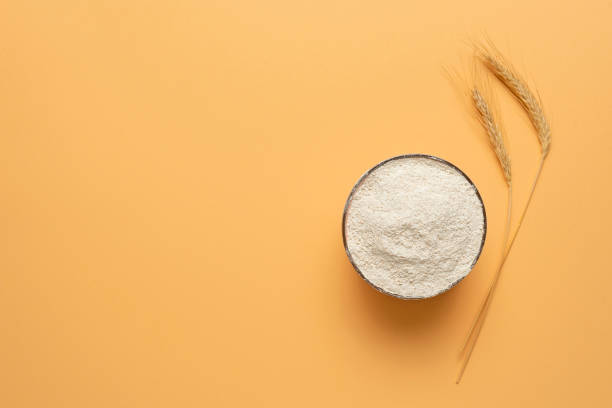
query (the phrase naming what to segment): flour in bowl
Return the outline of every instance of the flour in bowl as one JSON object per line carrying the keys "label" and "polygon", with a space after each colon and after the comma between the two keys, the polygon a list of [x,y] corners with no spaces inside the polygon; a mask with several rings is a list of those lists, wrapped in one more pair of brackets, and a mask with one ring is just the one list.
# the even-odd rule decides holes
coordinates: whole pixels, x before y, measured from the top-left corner
{"label": "flour in bowl", "polygon": [[345,247],[351,261],[360,274],[375,287],[389,294],[405,298],[422,298],[434,296],[449,289],[468,274],[479,257],[486,233],[486,218],[482,201],[475,187],[461,171],[449,163],[431,156],[409,155],[392,158],[378,165],[361,178],[350,195],[345,209],[344,228]]}

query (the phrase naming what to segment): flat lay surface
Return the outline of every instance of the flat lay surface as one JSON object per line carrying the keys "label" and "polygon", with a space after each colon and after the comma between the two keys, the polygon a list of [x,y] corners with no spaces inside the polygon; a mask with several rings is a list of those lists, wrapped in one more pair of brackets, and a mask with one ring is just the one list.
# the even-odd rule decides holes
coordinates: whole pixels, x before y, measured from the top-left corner
{"label": "flat lay surface", "polygon": [[[479,407],[556,406],[611,406],[612,333],[610,256],[612,145],[612,53],[612,4],[597,0],[589,3],[467,0],[462,2],[246,1],[58,1],[5,2],[0,8],[0,181],[2,194],[0,248],[0,407],[350,407],[463,406]],[[356,274],[342,248],[341,213],[352,186],[365,171],[386,158],[409,153],[434,154],[460,167],[478,187],[487,211],[487,239],[475,270],[448,292],[423,301],[398,300],[374,290]],[[552,125],[552,146],[534,198],[504,272],[472,359],[459,387],[454,382],[459,366],[458,353],[500,258],[506,200],[504,178],[486,137],[462,94],[462,82],[450,80],[444,70],[470,71],[472,62],[470,44],[488,36],[539,91]],[[540,144],[522,108],[492,79],[511,155],[516,209],[522,208],[538,163]]]}

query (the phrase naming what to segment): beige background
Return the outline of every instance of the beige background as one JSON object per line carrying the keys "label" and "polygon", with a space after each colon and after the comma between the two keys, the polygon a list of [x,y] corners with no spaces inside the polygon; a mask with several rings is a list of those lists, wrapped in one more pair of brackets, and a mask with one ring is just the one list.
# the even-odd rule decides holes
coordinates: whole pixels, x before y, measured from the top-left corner
{"label": "beige background", "polygon": [[[611,323],[610,270],[612,107],[612,6],[610,2],[509,1],[417,2],[393,1],[63,1],[9,1],[0,5],[0,171],[2,232],[0,236],[0,407],[12,407],[472,406],[610,406]],[[473,179],[483,196],[489,218],[489,234],[481,260],[470,276],[450,292],[427,301],[405,302],[376,293],[353,272],[341,246],[340,215],[351,186],[364,171],[389,156],[417,152],[437,155],[458,165]],[[538,86],[554,127],[552,152],[465,379],[459,387],[454,384],[459,346],[489,283],[500,249],[505,200],[504,182],[484,136],[441,68],[469,66],[469,41],[482,38],[486,32]],[[523,203],[540,151],[524,113],[504,91],[496,87],[510,140],[519,206]]]}

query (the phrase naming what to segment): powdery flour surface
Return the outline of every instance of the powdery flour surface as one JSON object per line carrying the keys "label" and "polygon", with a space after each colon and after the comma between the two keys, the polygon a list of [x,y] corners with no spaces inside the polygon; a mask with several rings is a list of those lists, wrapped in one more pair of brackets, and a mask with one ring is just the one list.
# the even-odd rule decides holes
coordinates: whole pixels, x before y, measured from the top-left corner
{"label": "powdery flour surface", "polygon": [[346,247],[354,263],[368,281],[386,292],[408,298],[419,298],[433,296],[448,289],[468,274],[479,255],[485,229],[485,218],[481,202],[473,185],[456,169],[440,161],[425,157],[405,157],[391,160],[376,168],[362,180],[353,193],[348,206],[345,222]]}

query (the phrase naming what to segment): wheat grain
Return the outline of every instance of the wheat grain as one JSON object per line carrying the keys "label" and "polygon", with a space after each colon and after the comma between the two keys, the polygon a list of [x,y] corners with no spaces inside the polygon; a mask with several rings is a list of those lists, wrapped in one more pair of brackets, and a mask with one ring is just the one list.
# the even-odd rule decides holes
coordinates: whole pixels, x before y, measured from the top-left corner
{"label": "wheat grain", "polygon": [[479,47],[478,55],[485,65],[507,88],[516,98],[521,104],[526,111],[537,133],[542,150],[542,155],[545,156],[549,153],[551,141],[551,128],[543,110],[540,98],[533,93],[522,78],[493,45]]}
{"label": "wheat grain", "polygon": [[511,173],[511,164],[509,155],[504,143],[501,130],[491,108],[489,106],[481,91],[475,86],[472,90],[472,97],[478,116],[479,120],[484,128],[489,138],[490,143],[497,157],[503,171],[507,184],[511,185],[512,180]]}

